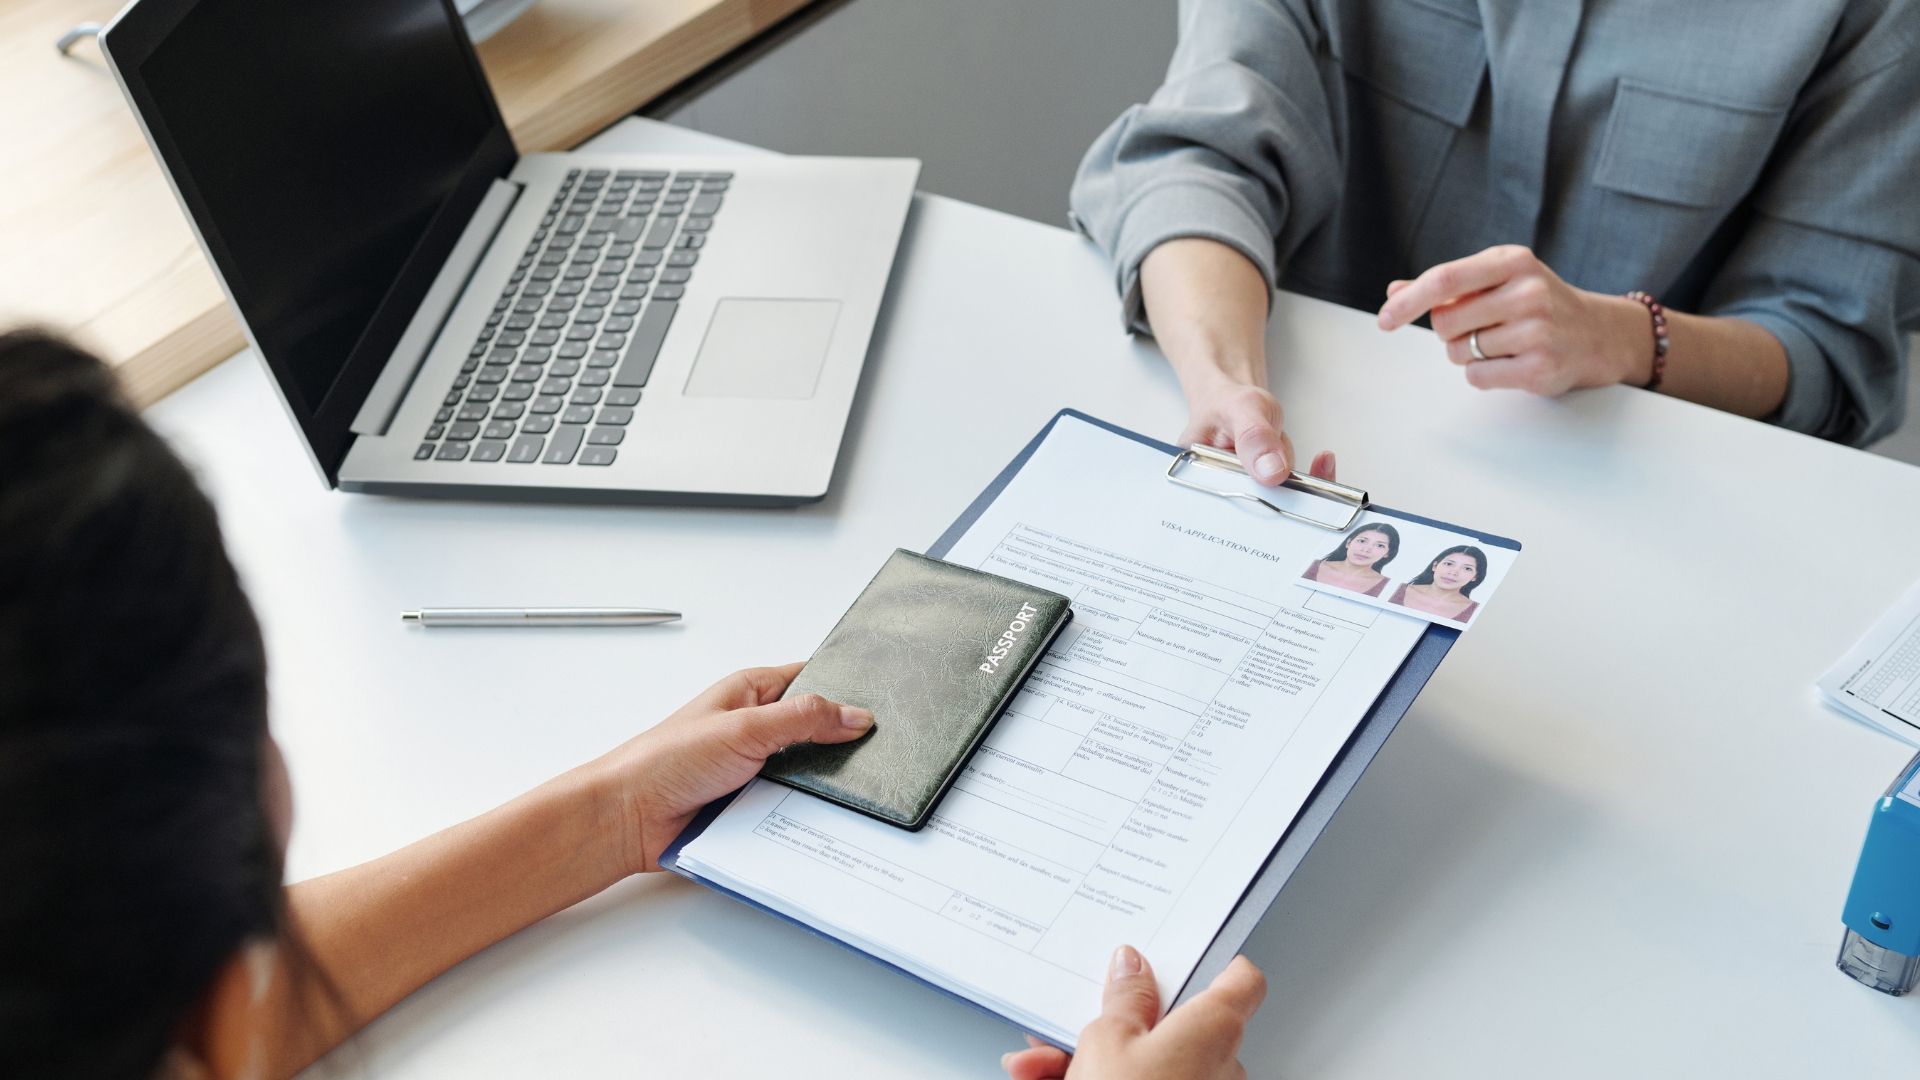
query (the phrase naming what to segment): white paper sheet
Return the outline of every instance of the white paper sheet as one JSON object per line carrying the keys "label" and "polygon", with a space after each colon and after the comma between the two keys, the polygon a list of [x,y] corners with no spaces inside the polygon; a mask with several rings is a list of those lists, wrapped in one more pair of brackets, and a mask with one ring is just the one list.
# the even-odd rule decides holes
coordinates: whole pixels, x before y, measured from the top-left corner
{"label": "white paper sheet", "polygon": [[1914,584],[1816,684],[1827,699],[1856,718],[1910,744],[1920,747],[1920,583]]}
{"label": "white paper sheet", "polygon": [[752,784],[680,857],[683,868],[834,934],[1067,1045],[1096,1013],[1108,955],[1123,942],[1142,949],[1171,1001],[1245,888],[1379,693],[1427,628],[1424,622],[1306,588],[1299,570],[1327,547],[1329,533],[1164,481],[1165,454],[1065,416],[1009,486],[947,555],[950,560],[1055,589],[1072,597],[1075,617],[922,832],[908,833],[767,781]]}

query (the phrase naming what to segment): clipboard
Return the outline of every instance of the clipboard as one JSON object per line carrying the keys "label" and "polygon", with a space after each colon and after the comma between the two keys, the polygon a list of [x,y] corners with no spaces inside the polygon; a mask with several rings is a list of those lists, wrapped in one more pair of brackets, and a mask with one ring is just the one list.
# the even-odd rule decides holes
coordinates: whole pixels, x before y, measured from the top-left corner
{"label": "clipboard", "polygon": [[[1462,631],[1431,623],[1371,707],[1242,894],[1168,1008],[1173,1008],[1206,988],[1239,951],[1413,703]],[[1065,416],[1168,454],[1168,481],[1227,498],[1250,499],[1287,518],[1328,530],[1344,531],[1363,510],[1473,537],[1488,545],[1519,551],[1519,542],[1375,505],[1365,490],[1295,474],[1289,485],[1347,507],[1347,520],[1314,519],[1245,493],[1211,487],[1190,478],[1193,465],[1241,472],[1236,458],[1204,447],[1180,448],[1071,409],[1061,409],[1044,426],[925,552],[931,557],[944,557],[1011,482]],[[1013,1021],[987,1006],[931,982],[831,934],[682,869],[678,858],[685,845],[701,834],[735,797],[736,792],[704,807],[661,856],[661,867],[833,942],[945,996],[1009,1024]]]}

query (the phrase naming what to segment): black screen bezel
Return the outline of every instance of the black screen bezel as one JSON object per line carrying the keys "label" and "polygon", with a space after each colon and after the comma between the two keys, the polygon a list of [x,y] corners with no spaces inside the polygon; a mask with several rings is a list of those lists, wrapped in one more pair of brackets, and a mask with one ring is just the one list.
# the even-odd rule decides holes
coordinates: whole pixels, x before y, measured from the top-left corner
{"label": "black screen bezel", "polygon": [[[304,436],[308,449],[330,486],[337,486],[339,469],[355,437],[350,429],[367,395],[473,213],[495,179],[507,176],[517,160],[517,151],[463,23],[450,0],[438,0],[458,40],[474,88],[487,108],[490,123],[458,181],[410,254],[321,401],[305,401],[293,371],[279,358],[264,351],[249,328],[248,338],[263,359],[288,410]],[[199,0],[136,0],[101,33],[100,44],[231,303],[246,326],[247,314],[231,284],[236,269],[187,163],[170,136],[156,102],[140,71]],[[264,4],[290,0],[260,0]]]}

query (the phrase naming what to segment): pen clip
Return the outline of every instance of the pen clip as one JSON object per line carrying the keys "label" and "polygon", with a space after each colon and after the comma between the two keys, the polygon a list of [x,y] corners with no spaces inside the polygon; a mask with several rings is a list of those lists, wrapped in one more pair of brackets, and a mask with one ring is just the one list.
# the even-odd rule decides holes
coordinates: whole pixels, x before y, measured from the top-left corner
{"label": "pen clip", "polygon": [[1371,501],[1365,490],[1293,471],[1283,485],[1344,504],[1351,510],[1344,521],[1334,522],[1317,519],[1285,509],[1264,498],[1250,493],[1205,485],[1178,474],[1182,466],[1190,464],[1248,475],[1244,466],[1236,456],[1203,444],[1194,444],[1173,456],[1166,472],[1166,479],[1178,485],[1221,497],[1253,502],[1286,518],[1329,531],[1343,531],[1351,527]]}

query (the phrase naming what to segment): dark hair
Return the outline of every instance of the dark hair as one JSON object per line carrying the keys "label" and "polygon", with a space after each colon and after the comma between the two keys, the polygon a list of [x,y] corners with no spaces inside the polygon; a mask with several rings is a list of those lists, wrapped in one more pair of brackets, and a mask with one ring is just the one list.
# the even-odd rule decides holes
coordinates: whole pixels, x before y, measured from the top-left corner
{"label": "dark hair", "polygon": [[1348,534],[1335,549],[1320,561],[1327,562],[1346,561],[1347,546],[1355,537],[1368,532],[1377,532],[1387,536],[1388,550],[1386,555],[1372,564],[1371,568],[1377,572],[1390,563],[1399,550],[1400,538],[1396,529],[1388,523],[1371,523],[1355,529]]}
{"label": "dark hair", "polygon": [[1427,568],[1409,582],[1409,585],[1433,584],[1434,578],[1433,569],[1441,561],[1453,554],[1465,554],[1475,560],[1476,572],[1473,580],[1460,589],[1461,596],[1470,597],[1473,589],[1486,578],[1488,563],[1485,553],[1477,547],[1468,545],[1456,545],[1443,550],[1430,561]]}
{"label": "dark hair", "polygon": [[262,800],[267,670],[260,629],[222,545],[215,512],[180,461],[121,396],[112,372],[86,354],[42,334],[0,334],[0,874],[0,1018],[8,1069],[38,1077],[151,1076],[217,974],[250,939],[280,935],[285,927],[281,853]]}

